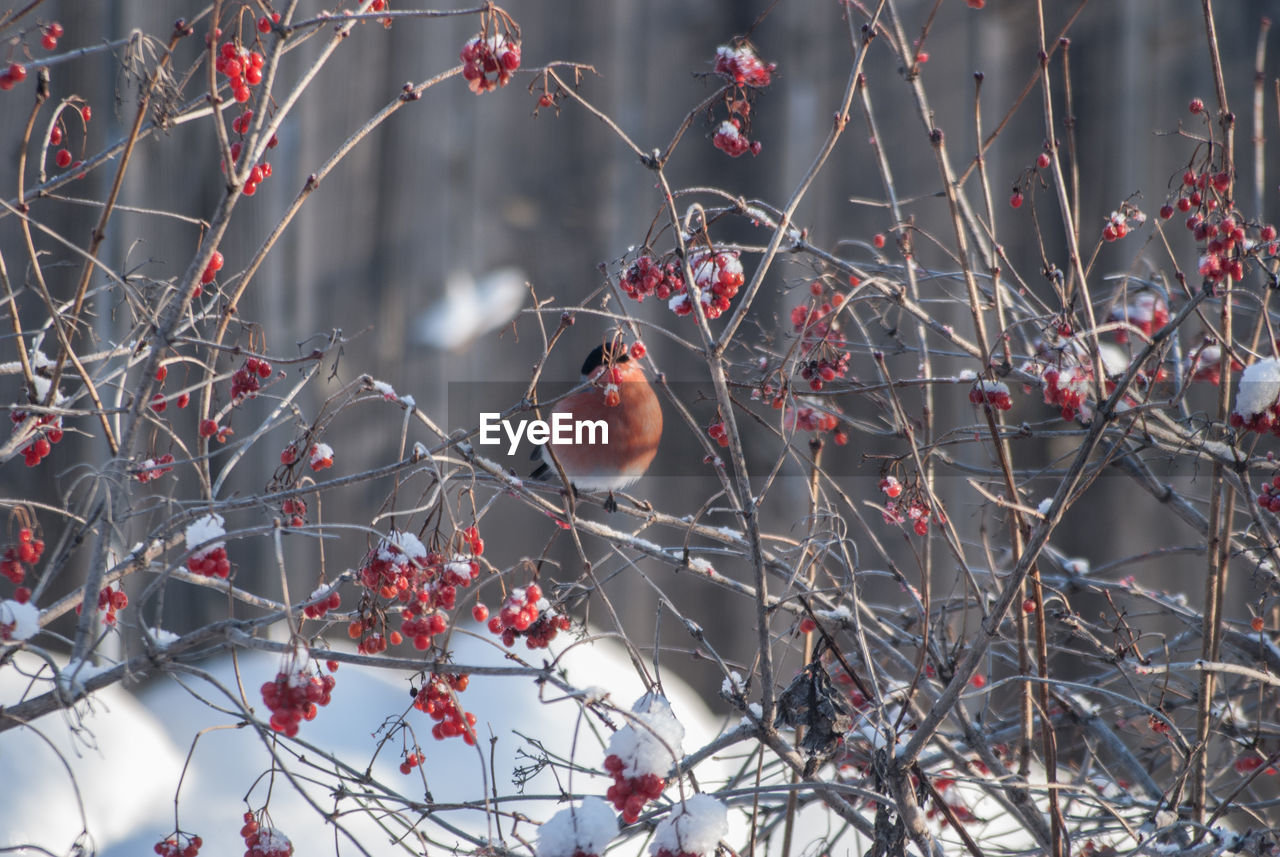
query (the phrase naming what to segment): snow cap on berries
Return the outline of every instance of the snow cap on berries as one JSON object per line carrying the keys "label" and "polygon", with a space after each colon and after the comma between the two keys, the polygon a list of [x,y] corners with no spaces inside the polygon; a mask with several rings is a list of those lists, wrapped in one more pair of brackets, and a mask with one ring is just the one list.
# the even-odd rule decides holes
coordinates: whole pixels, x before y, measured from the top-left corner
{"label": "snow cap on berries", "polygon": [[225,535],[224,520],[219,514],[211,514],[201,517],[186,527],[185,532],[185,541],[188,549],[198,546],[202,546],[200,551],[201,555],[225,546],[222,541],[215,541]]}
{"label": "snow cap on berries", "polygon": [[1240,380],[1234,412],[1246,418],[1263,413],[1276,404],[1280,394],[1280,358],[1266,358],[1256,362],[1245,368]]}
{"label": "snow cap on berries", "polygon": [[398,563],[405,557],[414,560],[420,560],[426,557],[427,551],[425,547],[417,537],[411,532],[402,532],[393,530],[379,544],[377,550],[378,559],[389,562]]}
{"label": "snow cap on berries", "polygon": [[727,808],[718,800],[706,794],[697,794],[689,797],[681,804],[674,807],[672,813],[657,826],[650,848],[650,855],[708,855],[714,852],[720,839],[728,833]]}
{"label": "snow cap on berries", "polygon": [[38,608],[30,602],[20,603],[14,600],[0,601],[0,640],[26,640],[38,633],[40,629]]}
{"label": "snow cap on berries", "polygon": [[536,853],[537,857],[572,857],[576,854],[588,857],[601,855],[618,831],[617,817],[607,803],[599,797],[587,797],[579,805],[560,810],[538,829]]}
{"label": "snow cap on berries", "polygon": [[629,777],[639,777],[649,773],[663,778],[683,753],[681,745],[685,730],[683,726],[675,717],[668,702],[661,696],[651,693],[643,696],[632,708],[633,716],[625,727],[614,733],[609,742],[607,754],[616,756],[623,763],[622,774]]}

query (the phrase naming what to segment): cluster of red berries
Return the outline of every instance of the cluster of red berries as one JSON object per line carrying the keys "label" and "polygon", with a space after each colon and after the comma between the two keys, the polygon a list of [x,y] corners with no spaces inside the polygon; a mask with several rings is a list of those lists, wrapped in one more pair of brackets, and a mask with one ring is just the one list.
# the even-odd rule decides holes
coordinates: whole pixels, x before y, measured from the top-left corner
{"label": "cluster of red berries", "polygon": [[158,479],[164,474],[173,470],[174,455],[167,453],[157,458],[145,460],[140,466],[139,471],[135,473],[135,477],[141,484]]}
{"label": "cluster of red berries", "polygon": [[[1220,383],[1222,370],[1223,356],[1221,347],[1215,342],[1210,341],[1193,353],[1188,360],[1188,369],[1191,381],[1210,383],[1216,385]],[[1230,362],[1230,368],[1232,372],[1238,372],[1244,368],[1242,363],[1233,357]]]}
{"label": "cluster of red berries", "polygon": [[1145,223],[1146,217],[1144,213],[1126,204],[1121,210],[1112,211],[1108,217],[1102,231],[1102,237],[1105,242],[1112,242],[1124,238],[1132,229]]}
{"label": "cluster of red berries", "polygon": [[215,420],[206,418],[201,421],[199,425],[198,430],[200,437],[205,438],[215,437],[220,443],[225,442],[229,435],[234,434],[234,430],[229,426],[219,426]]}
{"label": "cluster of red berries", "polygon": [[722,447],[728,447],[729,441],[724,423],[722,419],[718,418],[708,426],[707,431],[708,435],[718,443]]}
{"label": "cluster of red berries", "polygon": [[501,636],[504,646],[512,647],[518,637],[524,637],[529,649],[547,648],[560,631],[567,631],[572,625],[567,616],[552,613],[543,606],[539,606],[543,596],[541,588],[536,582],[526,586],[513,589],[497,614],[489,618],[487,625],[489,632]]}
{"label": "cluster of red berries", "polygon": [[464,43],[459,55],[463,65],[462,72],[471,91],[478,94],[508,85],[513,71],[519,68],[521,60],[521,50],[519,42],[509,40],[500,34],[487,37],[478,35]]}
{"label": "cluster of red berries", "polygon": [[[1209,283],[1217,283],[1228,277],[1238,281],[1244,277],[1244,259],[1251,248],[1243,224],[1231,215],[1226,215],[1214,222],[1197,212],[1188,219],[1187,225],[1193,232],[1197,241],[1205,241],[1205,253],[1199,258],[1198,271]],[[1276,229],[1268,224],[1259,230],[1259,240],[1270,246],[1273,254]]]}
{"label": "cluster of red berries", "polygon": [[43,48],[50,51],[55,50],[58,45],[58,41],[64,34],[64,28],[59,22],[55,21],[42,27],[42,32],[41,43]]}
{"label": "cluster of red berries", "polygon": [[969,401],[975,405],[986,404],[994,408],[1006,411],[1011,409],[1012,405],[1009,388],[1004,383],[985,379],[978,379],[969,391]]}
{"label": "cluster of red berries", "polygon": [[1239,381],[1235,405],[1229,417],[1231,427],[1261,434],[1269,432],[1280,437],[1280,382],[1280,358],[1265,358],[1255,362],[1245,369]]}
{"label": "cluster of red berries", "polygon": [[234,404],[238,404],[249,398],[255,397],[260,389],[260,379],[267,379],[272,373],[272,366],[268,361],[253,357],[248,357],[245,362],[233,375],[231,381],[231,399]]}
{"label": "cluster of red berries", "polygon": [[0,73],[0,91],[6,91],[10,90],[18,83],[22,82],[27,76],[27,70],[22,64],[15,62],[10,64],[6,70]]}
{"label": "cluster of red berries", "polygon": [[202,292],[201,286],[211,283],[215,278],[217,274],[224,266],[224,258],[221,252],[215,250],[201,275],[200,281],[193,292],[193,297],[199,297]]}
{"label": "cluster of red berries", "polygon": [[748,86],[758,88],[767,87],[771,82],[772,75],[776,70],[776,63],[765,63],[760,59],[752,45],[746,41],[740,41],[734,44],[717,47],[714,72],[730,79],[738,86]]}
{"label": "cluster of red berries", "polygon": [[604,768],[612,775],[614,782],[606,792],[606,797],[623,816],[625,822],[631,824],[637,821],[645,803],[661,796],[666,784],[665,779],[654,773],[646,773],[634,776],[628,776],[624,774],[625,764],[617,755],[611,754],[604,759]]}
{"label": "cluster of red berries", "polygon": [[661,263],[647,254],[637,257],[620,278],[620,286],[627,296],[641,303],[647,296],[652,295],[661,300],[669,300],[673,294],[684,291],[683,276],[678,263],[674,258]]}
{"label": "cluster of red berries", "polygon": [[266,682],[260,687],[263,700],[272,713],[269,722],[271,728],[290,737],[297,735],[300,722],[315,720],[319,707],[329,704],[336,679],[330,674],[320,675],[310,669],[300,668],[280,671],[273,681]]}
{"label": "cluster of red berries", "polygon": [[[110,584],[99,591],[97,609],[105,614],[103,621],[108,626],[114,626],[117,621],[117,612],[128,606],[128,598],[122,587],[114,588]],[[82,604],[77,604],[75,610],[78,616],[82,611]]]}
{"label": "cluster of red berries", "polygon": [[[850,354],[834,320],[834,314],[843,302],[843,296],[836,294],[828,301],[823,301],[819,306],[799,305],[793,307],[790,317],[794,332],[800,336],[801,377],[808,382],[811,390],[820,391],[825,384],[847,376],[850,362]],[[816,281],[810,288],[815,297],[822,294],[823,286]]]}
{"label": "cluster of red berries", "polygon": [[[59,443],[63,436],[62,419],[60,415],[47,414],[38,416],[33,415],[38,432],[37,436],[21,450],[27,467],[34,467],[50,454],[52,444]],[[16,410],[11,413],[11,421],[16,425],[22,424],[29,416],[26,412]]]}
{"label": "cluster of red berries", "polygon": [[246,846],[244,857],[291,857],[294,850],[292,842],[284,834],[269,826],[265,827],[261,826],[252,812],[245,812],[244,817],[244,824],[240,832]]}
{"label": "cluster of red berries", "polygon": [[[932,782],[935,790],[957,821],[967,824],[977,821],[977,817],[969,809],[955,784],[955,779],[946,777],[936,777]],[[951,823],[942,807],[931,802],[925,813],[927,818],[932,819],[936,818],[944,825]]]}
{"label": "cluster of red berries", "polygon": [[838,429],[839,421],[837,416],[825,409],[821,409],[810,405],[802,405],[798,406],[788,405],[784,414],[784,426],[789,431],[833,432],[833,439],[837,445],[842,446],[848,442],[848,435],[842,430]]}
{"label": "cluster of red berries", "polygon": [[425,763],[426,759],[425,755],[419,751],[414,751],[406,754],[399,767],[400,772],[405,775],[410,774],[413,769]]}
{"label": "cluster of red berries", "polygon": [[1092,369],[1088,366],[1080,364],[1060,367],[1050,366],[1044,370],[1042,377],[1044,384],[1044,403],[1059,407],[1063,420],[1073,420],[1084,408],[1093,374]]}
{"label": "cluster of red berries", "polygon": [[[731,251],[699,249],[690,254],[689,261],[695,284],[701,292],[701,301],[704,313],[708,319],[715,319],[728,310],[731,301],[745,281],[744,272],[737,250]],[[669,307],[678,317],[692,314],[692,302],[685,291],[682,277],[678,294],[670,299]]]}
{"label": "cluster of red berries", "polygon": [[718,149],[735,158],[749,152],[754,156],[759,154],[763,147],[759,140],[750,140],[743,131],[744,120],[737,116],[732,116],[720,123],[713,137],[713,145]]}
{"label": "cluster of red berries", "polygon": [[1276,476],[1271,480],[1263,484],[1257,498],[1258,505],[1263,509],[1267,509],[1275,513],[1280,513],[1280,476]]}
{"label": "cluster of red berries", "polygon": [[[1240,774],[1248,774],[1262,766],[1265,759],[1255,753],[1243,756],[1235,760],[1233,764],[1234,769]],[[1273,766],[1266,768],[1264,773],[1270,775],[1276,775],[1277,769]]]}
{"label": "cluster of red berries", "polygon": [[201,836],[176,832],[167,838],[156,843],[153,851],[160,857],[196,857],[203,844]]}
{"label": "cluster of red berries", "polygon": [[1115,306],[1111,313],[1111,319],[1122,323],[1126,326],[1116,330],[1115,339],[1117,343],[1125,345],[1128,341],[1130,328],[1138,329],[1148,340],[1154,332],[1164,327],[1168,322],[1170,317],[1168,305],[1163,296],[1154,291],[1141,291],[1128,304]]}
{"label": "cluster of red berries", "polygon": [[217,71],[228,78],[234,100],[238,103],[245,103],[251,98],[250,87],[258,85],[262,81],[264,60],[263,55],[256,51],[251,51],[233,42],[226,42],[220,46],[215,65]]}
{"label": "cluster of red berries", "polygon": [[460,736],[469,745],[474,745],[476,740],[475,731],[476,718],[473,713],[462,711],[457,702],[456,694],[464,692],[469,684],[469,676],[465,674],[442,674],[432,673],[427,681],[415,694],[413,706],[436,721],[432,728],[432,736],[437,740]]}
{"label": "cluster of red berries", "polygon": [[44,541],[35,537],[30,527],[22,527],[18,533],[18,543],[7,546],[0,562],[0,576],[4,576],[17,586],[14,595],[14,600],[20,603],[27,603],[31,591],[22,585],[26,576],[26,565],[34,566],[42,557],[45,546]]}
{"label": "cluster of red berries", "polygon": [[386,650],[388,644],[399,645],[407,635],[418,650],[425,650],[431,646],[433,637],[446,631],[449,623],[442,611],[452,610],[456,605],[458,588],[468,586],[479,577],[480,569],[475,548],[483,549],[483,542],[472,526],[463,532],[462,540],[471,546],[472,556],[456,553],[451,559],[436,551],[428,552],[417,538],[408,533],[393,532],[367,555],[358,572],[358,581],[376,597],[401,603],[401,629],[384,636],[381,629],[386,624],[374,610],[349,623],[348,635],[359,641],[358,650],[369,655]]}
{"label": "cluster of red berries", "polygon": [[203,550],[191,556],[187,561],[188,570],[195,574],[208,577],[227,578],[230,572],[230,566],[225,547],[221,543]]}
{"label": "cluster of red berries", "polygon": [[312,470],[317,472],[333,466],[334,454],[332,447],[325,443],[317,443],[312,445],[309,457],[309,465]]}
{"label": "cluster of red berries", "polygon": [[885,476],[879,483],[880,489],[888,498],[882,513],[883,520],[888,524],[899,525],[911,521],[914,532],[922,536],[927,535],[931,519],[941,524],[946,524],[945,516],[940,512],[934,513],[924,498],[915,494],[907,498],[899,499],[903,491],[903,485],[893,476]]}
{"label": "cluster of red berries", "polygon": [[286,498],[281,504],[280,510],[283,517],[285,526],[300,527],[304,525],[307,508],[305,501],[300,498]]}
{"label": "cluster of red berries", "polygon": [[338,590],[334,587],[324,599],[316,601],[304,607],[303,612],[305,618],[314,619],[319,619],[324,617],[329,611],[336,610],[341,606],[341,598]]}

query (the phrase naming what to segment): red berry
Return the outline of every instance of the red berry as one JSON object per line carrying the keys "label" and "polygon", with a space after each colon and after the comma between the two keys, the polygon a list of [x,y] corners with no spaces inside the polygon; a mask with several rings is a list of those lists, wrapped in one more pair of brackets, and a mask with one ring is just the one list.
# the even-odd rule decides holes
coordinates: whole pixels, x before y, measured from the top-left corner
{"label": "red berry", "polygon": [[64,34],[64,28],[59,22],[55,21],[46,27],[46,32],[52,35],[56,38],[61,38]]}
{"label": "red berry", "polygon": [[1166,220],[1171,218],[1174,213],[1174,206],[1166,204],[1160,208],[1159,215],[1161,218]]}
{"label": "red berry", "polygon": [[886,239],[884,233],[878,233],[873,236],[872,242],[874,247],[881,249],[886,245]]}
{"label": "red berry", "polygon": [[489,617],[489,610],[486,605],[478,603],[472,609],[472,614],[475,621],[482,623],[486,622]]}
{"label": "red berry", "polygon": [[206,419],[201,421],[199,428],[199,432],[200,436],[206,438],[211,437],[218,432],[218,427],[216,422],[211,419]]}
{"label": "red berry", "polygon": [[72,161],[72,156],[69,150],[64,148],[57,151],[55,155],[55,162],[58,167],[64,169],[70,166]]}
{"label": "red berry", "polygon": [[1050,164],[1050,159],[1048,153],[1041,153],[1037,158],[1036,164],[1038,168],[1043,169],[1047,168]]}
{"label": "red berry", "polygon": [[24,65],[14,62],[9,67],[7,73],[12,80],[16,82],[21,82],[26,78],[27,72]]}
{"label": "red berry", "polygon": [[1198,98],[1193,98],[1188,105],[1189,112],[1195,115],[1201,114],[1204,110],[1205,106],[1202,100]]}
{"label": "red berry", "polygon": [[51,51],[57,49],[58,39],[50,33],[45,33],[41,39],[41,43],[44,48]]}
{"label": "red berry", "polygon": [[271,28],[271,21],[265,16],[262,17],[257,20],[257,29],[263,34],[270,32]]}
{"label": "red berry", "polygon": [[80,107],[80,113],[85,123],[90,122],[92,114],[91,107],[87,104]]}
{"label": "red berry", "polygon": [[1009,203],[1011,207],[1017,209],[1023,204],[1023,195],[1020,191],[1016,190],[1010,195]]}
{"label": "red berry", "polygon": [[1254,632],[1261,632],[1263,629],[1265,624],[1264,619],[1260,616],[1255,616],[1251,621],[1251,627]]}

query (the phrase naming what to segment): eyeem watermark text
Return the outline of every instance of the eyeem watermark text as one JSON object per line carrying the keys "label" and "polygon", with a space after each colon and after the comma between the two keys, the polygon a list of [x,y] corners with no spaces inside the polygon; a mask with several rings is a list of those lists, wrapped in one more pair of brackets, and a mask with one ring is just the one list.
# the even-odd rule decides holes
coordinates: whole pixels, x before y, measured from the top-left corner
{"label": "eyeem watermark text", "polygon": [[498,412],[485,412],[480,414],[479,445],[496,445],[502,443],[503,433],[509,441],[508,455],[514,455],[523,436],[536,445],[543,445],[549,442],[559,445],[586,445],[609,444],[609,427],[605,420],[575,420],[572,414],[561,412],[554,413],[550,423],[543,420],[503,420]]}

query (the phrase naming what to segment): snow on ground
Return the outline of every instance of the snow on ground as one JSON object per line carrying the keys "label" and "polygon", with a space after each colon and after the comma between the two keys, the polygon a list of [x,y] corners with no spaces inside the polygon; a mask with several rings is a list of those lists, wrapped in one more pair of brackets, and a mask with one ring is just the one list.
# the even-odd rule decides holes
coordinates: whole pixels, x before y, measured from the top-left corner
{"label": "snow on ground", "polygon": [[[194,674],[162,677],[141,687],[136,697],[117,687],[95,695],[95,716],[86,721],[100,748],[72,758],[98,853],[106,857],[137,857],[173,831],[173,797],[185,755],[196,742],[179,798],[181,830],[203,837],[202,855],[237,854],[245,851],[239,832],[248,804],[258,809],[271,787],[270,821],[293,841],[296,855],[334,854],[335,832],[278,772],[273,785],[263,774],[271,767],[270,739],[241,724],[225,691],[238,694],[232,658],[223,656],[197,666],[225,690]],[[483,755],[457,737],[438,742],[430,736],[431,719],[411,707],[409,674],[340,666],[331,704],[301,726],[298,738],[332,752],[357,772],[370,771],[372,791],[381,785],[412,800],[425,800],[427,789],[437,804],[482,799],[490,770],[496,771],[498,794],[517,797],[501,807],[543,822],[565,805],[553,800],[563,788],[601,796],[611,782],[607,775],[575,772],[570,780],[547,769],[531,776],[522,792],[511,784],[513,768],[532,765],[539,752],[515,732],[537,738],[549,752],[601,770],[608,730],[580,715],[580,706],[549,685],[541,693],[532,679],[476,676],[459,698],[465,710],[475,712]],[[0,804],[0,845],[36,841],[56,853],[66,853],[81,829],[68,777],[51,753],[25,729],[0,734],[0,778],[24,788]],[[574,648],[564,662],[571,682],[626,709],[646,690],[619,645],[608,641]],[[664,672],[664,688],[694,747],[718,734],[721,724],[690,688]],[[323,811],[333,810],[331,764],[303,750],[307,761],[285,756],[308,797]],[[251,652],[239,655],[240,682],[259,717],[267,717],[258,688],[279,669],[280,656]],[[403,741],[396,736],[374,758],[383,725],[401,715],[413,726],[426,762],[407,776],[399,771]],[[364,812],[343,815],[341,821],[369,854],[405,854]],[[504,664],[503,652],[487,640],[454,634],[456,662]],[[461,829],[497,837],[483,806],[444,812],[439,817]],[[36,726],[66,747],[70,733],[61,715],[43,718]],[[12,669],[0,670],[0,704],[17,696]],[[427,821],[434,837],[469,852],[473,847]],[[520,837],[532,843],[537,830],[527,823],[516,828]],[[546,652],[530,653],[521,646],[517,653],[539,666]],[[500,831],[513,846],[511,823],[503,818]],[[338,853],[360,853],[347,839]],[[494,737],[492,769],[487,757],[490,736]]]}

